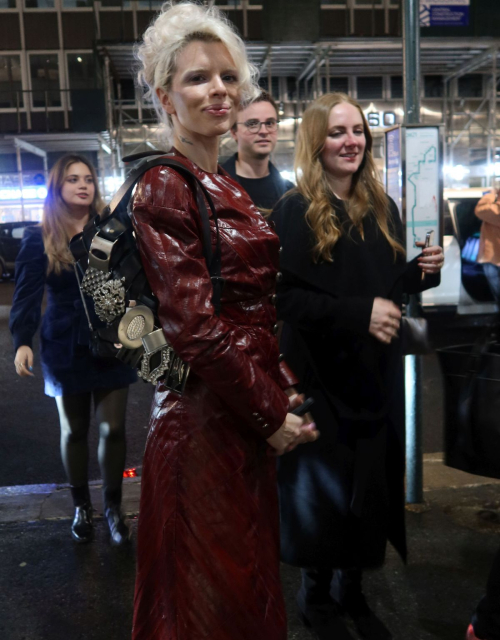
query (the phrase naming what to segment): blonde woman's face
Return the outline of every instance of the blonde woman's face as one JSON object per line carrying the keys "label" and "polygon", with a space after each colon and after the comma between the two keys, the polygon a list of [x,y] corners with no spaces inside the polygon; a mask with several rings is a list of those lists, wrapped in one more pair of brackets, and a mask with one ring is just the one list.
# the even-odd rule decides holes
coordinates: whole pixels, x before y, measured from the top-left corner
{"label": "blonde woman's face", "polygon": [[358,109],[349,103],[340,103],[331,109],[328,122],[328,133],[321,156],[325,171],[335,178],[342,178],[354,175],[359,168],[364,157],[366,142],[363,119]]}
{"label": "blonde woman's face", "polygon": [[65,173],[63,184],[61,190],[61,195],[62,199],[69,209],[85,206],[88,207],[93,203],[95,192],[95,186],[92,174],[88,166],[81,162],[77,162],[68,166]]}
{"label": "blonde woman's face", "polygon": [[157,93],[166,112],[171,115],[175,134],[188,140],[194,136],[212,137],[221,135],[227,132],[235,120],[240,98],[238,74],[234,63],[227,49],[222,43],[212,42],[193,41],[182,50],[177,59],[177,68],[168,92],[159,89]]}

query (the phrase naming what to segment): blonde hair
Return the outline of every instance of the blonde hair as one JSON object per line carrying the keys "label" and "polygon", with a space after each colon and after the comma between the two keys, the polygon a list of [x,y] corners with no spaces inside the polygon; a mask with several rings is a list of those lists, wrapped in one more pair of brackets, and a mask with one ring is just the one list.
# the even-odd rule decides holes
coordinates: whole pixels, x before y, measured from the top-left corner
{"label": "blonde hair", "polygon": [[331,251],[343,233],[340,221],[331,202],[332,190],[328,183],[321,157],[328,131],[328,123],[331,110],[340,103],[348,103],[357,108],[362,118],[366,144],[364,156],[359,168],[353,176],[350,195],[345,204],[351,223],[362,232],[362,221],[369,214],[373,215],[381,231],[393,249],[395,260],[398,254],[405,254],[404,249],[396,238],[388,216],[389,202],[378,178],[372,154],[373,141],[368,124],[359,103],[342,93],[330,93],[322,96],[312,103],[304,113],[298,134],[295,158],[295,169],[297,180],[297,189],[309,204],[306,214],[306,219],[315,236],[314,259],[332,262]]}
{"label": "blonde hair", "polygon": [[99,191],[96,172],[92,164],[83,156],[70,154],[62,157],[55,163],[50,172],[48,181],[47,196],[45,200],[42,220],[41,224],[44,246],[48,261],[47,273],[60,274],[63,269],[69,268],[74,261],[68,247],[71,237],[66,225],[68,218],[68,208],[61,195],[62,188],[68,168],[74,163],[82,163],[87,166],[92,176],[95,188],[94,199],[90,206],[90,217],[92,218],[103,210],[104,205]]}
{"label": "blonde hair", "polygon": [[176,68],[177,57],[186,45],[193,41],[220,42],[226,47],[237,69],[238,73],[241,102],[245,104],[257,96],[261,90],[257,87],[258,70],[254,65],[249,63],[243,41],[230,22],[216,6],[207,7],[191,2],[182,2],[175,4],[171,1],[164,4],[159,15],[144,33],[142,43],[136,47],[135,54],[141,65],[138,75],[138,82],[145,90],[145,98],[153,103],[160,125],[160,137],[171,143],[172,135],[172,119],[164,110],[156,93],[157,89],[169,90]]}

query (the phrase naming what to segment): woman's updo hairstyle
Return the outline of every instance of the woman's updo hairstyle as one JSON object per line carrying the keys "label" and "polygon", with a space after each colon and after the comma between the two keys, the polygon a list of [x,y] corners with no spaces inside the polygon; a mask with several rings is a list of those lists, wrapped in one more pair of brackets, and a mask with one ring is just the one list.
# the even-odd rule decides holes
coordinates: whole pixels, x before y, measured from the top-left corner
{"label": "woman's updo hairstyle", "polygon": [[233,26],[216,6],[208,7],[190,2],[182,2],[175,4],[171,1],[164,4],[159,15],[144,34],[142,43],[136,47],[135,53],[142,66],[138,73],[138,81],[145,91],[145,98],[152,102],[163,130],[160,135],[170,141],[172,130],[172,122],[170,116],[164,111],[156,94],[157,89],[169,90],[176,67],[177,57],[184,47],[192,41],[219,42],[225,45],[234,62],[238,73],[242,104],[247,104],[261,92],[257,85],[258,69],[248,61],[244,43]]}

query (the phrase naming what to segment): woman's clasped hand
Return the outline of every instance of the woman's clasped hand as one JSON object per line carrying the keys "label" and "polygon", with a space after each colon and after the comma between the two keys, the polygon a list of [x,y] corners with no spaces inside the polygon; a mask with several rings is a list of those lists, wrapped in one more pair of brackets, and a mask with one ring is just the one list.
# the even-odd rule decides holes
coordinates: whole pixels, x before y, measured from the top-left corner
{"label": "woman's clasped hand", "polygon": [[401,311],[397,305],[390,300],[376,297],[373,303],[369,329],[369,333],[382,343],[390,344],[392,340],[398,336],[401,320]]}
{"label": "woman's clasped hand", "polygon": [[[312,416],[308,413],[303,416],[298,416],[292,413],[287,413],[285,420],[281,426],[267,441],[276,451],[276,455],[282,455],[293,450],[299,445],[317,440],[320,435],[313,420]],[[297,408],[304,402],[305,398],[302,394],[293,393],[289,396],[290,410]]]}

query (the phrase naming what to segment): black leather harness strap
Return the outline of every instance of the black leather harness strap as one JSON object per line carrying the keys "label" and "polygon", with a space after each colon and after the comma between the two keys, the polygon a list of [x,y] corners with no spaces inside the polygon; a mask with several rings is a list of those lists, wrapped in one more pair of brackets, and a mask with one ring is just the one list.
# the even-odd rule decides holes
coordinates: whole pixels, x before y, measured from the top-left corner
{"label": "black leather harness strap", "polygon": [[[201,238],[204,255],[210,275],[213,289],[212,300],[216,315],[220,315],[221,294],[224,281],[221,275],[221,254],[219,228],[216,211],[211,196],[199,178],[183,164],[167,154],[162,155],[154,154],[155,158],[146,160],[130,173],[101,215],[96,217],[86,228],[81,235],[71,241],[71,250],[76,260],[85,262],[90,253],[92,242],[97,235],[105,242],[112,243],[112,249],[107,257],[109,261],[109,271],[113,270],[120,277],[124,277],[129,298],[143,301],[150,298],[150,292],[144,290],[149,288],[138,258],[131,225],[127,225],[129,204],[136,184],[147,171],[156,166],[170,167],[186,179],[195,196],[201,223]],[[210,209],[215,228],[216,236],[215,250],[212,250],[211,233],[207,203]],[[147,157],[154,153],[125,157],[124,161]],[[97,251],[93,259],[100,259]]]}

